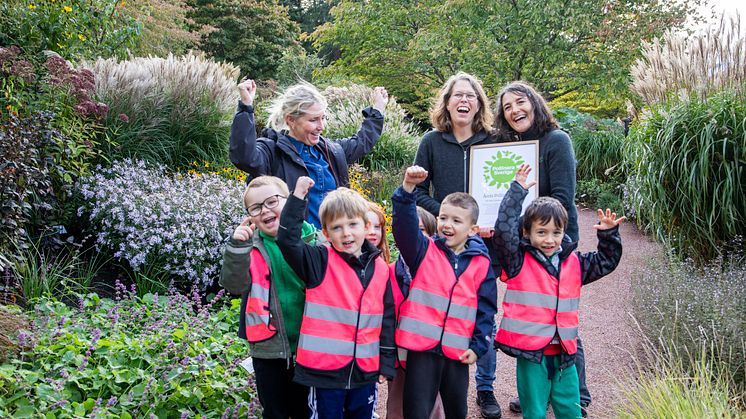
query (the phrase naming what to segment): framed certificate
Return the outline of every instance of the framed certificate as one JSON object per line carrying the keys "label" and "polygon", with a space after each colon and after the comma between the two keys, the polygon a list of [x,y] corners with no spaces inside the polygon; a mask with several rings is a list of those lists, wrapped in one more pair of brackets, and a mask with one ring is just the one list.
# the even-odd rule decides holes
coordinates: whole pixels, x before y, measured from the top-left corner
{"label": "framed certificate", "polygon": [[[479,218],[477,224],[481,227],[493,227],[496,221],[500,204],[515,176],[516,172],[521,164],[529,164],[532,170],[527,181],[538,180],[539,144],[537,139],[533,141],[525,141],[472,146],[470,150],[469,192],[475,199],[479,206]],[[538,196],[539,184],[531,188],[523,204],[523,210]]]}

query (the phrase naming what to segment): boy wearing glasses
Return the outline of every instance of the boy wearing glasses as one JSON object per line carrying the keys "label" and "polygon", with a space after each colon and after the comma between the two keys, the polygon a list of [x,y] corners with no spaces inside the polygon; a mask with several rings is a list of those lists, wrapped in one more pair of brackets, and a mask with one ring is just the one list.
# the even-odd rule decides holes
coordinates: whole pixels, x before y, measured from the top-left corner
{"label": "boy wearing glasses", "polygon": [[[295,368],[294,364],[305,300],[305,285],[286,262],[276,242],[281,213],[285,205],[289,191],[284,181],[274,176],[258,176],[250,182],[243,196],[244,204],[249,216],[237,227],[225,249],[219,284],[230,293],[242,295],[239,322],[239,337],[249,340],[255,375],[255,380],[264,418],[305,418],[309,416],[307,401],[308,387],[293,382]],[[301,236],[306,243],[315,243],[316,229],[305,221],[301,228]]]}

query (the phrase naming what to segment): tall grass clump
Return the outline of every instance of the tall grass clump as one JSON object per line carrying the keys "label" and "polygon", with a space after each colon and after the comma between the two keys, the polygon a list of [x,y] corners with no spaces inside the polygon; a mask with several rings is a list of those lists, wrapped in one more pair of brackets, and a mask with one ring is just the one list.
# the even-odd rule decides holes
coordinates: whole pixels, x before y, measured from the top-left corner
{"label": "tall grass clump", "polygon": [[662,38],[649,43],[644,43],[642,49],[642,57],[636,61],[631,70],[633,81],[631,88],[649,105],[667,100],[674,96],[695,96],[703,99],[709,96],[711,92],[724,89],[741,90],[746,82],[746,37],[741,29],[740,17],[728,18],[723,14],[719,26],[712,28],[702,35],[690,36],[670,31]]}
{"label": "tall grass clump", "polygon": [[[673,257],[666,261],[655,261],[633,281],[635,313],[640,313],[637,319],[640,329],[649,341],[655,343],[658,351],[664,353],[672,348],[690,356],[680,357],[681,369],[691,374],[696,372],[697,363],[704,361],[713,365],[722,365],[728,372],[729,387],[746,390],[746,310],[746,264],[742,251],[715,260],[701,268],[690,261],[682,261]],[[738,241],[730,247],[743,249],[743,241]]]}
{"label": "tall grass clump", "polygon": [[714,94],[705,99],[694,97],[684,100],[676,99],[652,106],[632,130],[625,148],[626,169],[634,184],[629,196],[638,221],[644,229],[655,234],[657,238],[675,248],[679,254],[693,258],[696,262],[704,262],[719,254],[723,245],[746,230],[746,96],[741,92],[726,90]]}
{"label": "tall grass clump", "polygon": [[128,157],[164,164],[172,168],[184,168],[194,161],[207,161],[227,164],[229,127],[232,112],[238,99],[235,84],[240,69],[232,65],[216,62],[201,55],[190,53],[181,57],[170,55],[166,58],[146,57],[119,61],[115,59],[101,59],[87,64],[96,76],[96,91],[98,98],[111,106],[105,123],[111,130],[118,145],[110,150],[109,156],[112,160]]}
{"label": "tall grass clump", "polygon": [[729,378],[731,373],[726,366],[707,354],[719,351],[717,342],[704,342],[696,355],[680,349],[672,342],[660,341],[656,344],[648,341],[645,352],[651,364],[639,370],[639,376],[629,382],[624,382],[622,386],[625,401],[618,406],[615,416],[624,419],[663,418],[722,418],[726,419],[743,417],[743,411],[739,411],[739,405],[743,400]]}
{"label": "tall grass clump", "polygon": [[[244,217],[241,203],[242,183],[235,180],[227,180],[217,174],[168,174],[163,166],[149,165],[142,161],[123,160],[114,163],[111,168],[101,169],[91,176],[80,180],[79,186],[84,202],[77,215],[87,217],[94,231],[97,247],[109,250],[116,259],[126,263],[133,272],[133,279],[152,290],[165,289],[173,279],[180,284],[186,282],[204,290],[212,284],[219,274],[222,242]],[[160,280],[161,286],[152,283]]]}
{"label": "tall grass clump", "polygon": [[[407,120],[405,112],[394,98],[390,98],[385,110],[385,120],[382,134],[372,151],[359,161],[366,168],[373,171],[397,170],[412,163],[414,159],[421,135],[415,124]],[[328,115],[329,119],[325,131],[325,136],[329,138],[341,138],[355,135],[364,119],[361,110],[373,104],[373,89],[365,86],[357,85],[351,85],[344,87],[327,87],[323,93],[329,103]]]}

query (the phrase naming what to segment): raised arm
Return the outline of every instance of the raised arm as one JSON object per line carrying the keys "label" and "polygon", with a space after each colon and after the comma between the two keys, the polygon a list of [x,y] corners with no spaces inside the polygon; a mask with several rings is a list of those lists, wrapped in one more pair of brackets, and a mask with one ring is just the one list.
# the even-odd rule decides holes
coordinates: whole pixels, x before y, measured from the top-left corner
{"label": "raised arm", "polygon": [[277,238],[277,243],[287,263],[306,284],[307,288],[313,288],[321,284],[325,274],[328,258],[328,249],[322,245],[311,245],[302,240],[302,230],[307,202],[305,198],[314,181],[307,177],[303,176],[298,179],[294,192],[289,196],[281,215]]}
{"label": "raised arm", "polygon": [[407,169],[402,186],[397,189],[392,197],[392,232],[401,256],[409,268],[413,278],[426,252],[429,241],[419,229],[415,198],[412,192],[416,184],[427,177],[427,171],[417,166],[413,166]]}
{"label": "raised arm", "polygon": [[353,136],[348,138],[335,140],[340,145],[344,151],[345,157],[348,164],[353,163],[367,154],[372,150],[383,131],[384,115],[384,111],[388,98],[388,94],[385,88],[377,86],[374,90],[373,106],[363,109],[364,120],[358,132]]}
{"label": "raised arm", "polygon": [[253,80],[247,79],[238,84],[239,94],[241,98],[231,126],[229,153],[230,160],[237,168],[253,176],[271,174],[271,151],[266,145],[257,140],[253,102],[256,91],[256,86]]}
{"label": "raised arm", "polygon": [[226,246],[223,256],[223,263],[221,269],[219,281],[219,285],[225,288],[228,293],[236,295],[241,295],[249,291],[251,284],[251,280],[249,268],[251,262],[250,255],[253,245],[252,239],[253,231],[249,217],[246,217],[236,229]]}
{"label": "raised arm", "polygon": [[580,253],[579,258],[581,263],[582,275],[582,284],[585,285],[595,281],[612,272],[618,264],[622,255],[622,248],[621,237],[619,231],[619,224],[626,220],[626,217],[617,218],[616,213],[612,213],[608,208],[605,212],[598,208],[599,224],[593,226],[596,229],[599,242],[596,252]]}
{"label": "raised arm", "polygon": [[507,278],[511,278],[519,274],[523,261],[523,253],[520,248],[521,233],[519,222],[522,210],[522,203],[528,193],[528,188],[533,187],[536,181],[526,182],[531,169],[529,165],[524,164],[519,167],[515,178],[501,203],[495,225],[495,232],[493,238],[498,260]]}

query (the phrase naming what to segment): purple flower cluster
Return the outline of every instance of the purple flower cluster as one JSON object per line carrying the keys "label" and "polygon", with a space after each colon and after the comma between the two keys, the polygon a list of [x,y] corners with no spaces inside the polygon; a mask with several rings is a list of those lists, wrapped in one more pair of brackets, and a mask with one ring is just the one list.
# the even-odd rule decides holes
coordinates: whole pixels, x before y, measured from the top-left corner
{"label": "purple flower cluster", "polygon": [[[126,260],[134,270],[140,270],[147,264],[159,264],[166,271],[176,276],[185,278],[203,288],[213,282],[219,273],[223,242],[242,219],[241,194],[244,186],[239,182],[227,180],[217,175],[194,175],[168,174],[163,166],[149,166],[141,161],[124,160],[114,163],[110,169],[98,169],[94,175],[81,179],[78,186],[87,203],[77,211],[80,216],[87,215],[97,230],[97,245],[111,249],[117,258]],[[116,294],[119,299],[124,291],[117,287]]]}
{"label": "purple flower cluster", "polygon": [[106,104],[94,101],[92,98],[95,87],[95,78],[93,72],[88,69],[73,69],[67,61],[56,55],[52,55],[47,60],[45,64],[48,72],[48,77],[49,83],[52,88],[61,88],[65,89],[75,98],[76,103],[73,107],[75,111],[83,117],[87,118],[89,117],[101,120],[107,115],[109,108]]}
{"label": "purple flower cluster", "polygon": [[0,74],[2,74],[3,78],[13,76],[21,78],[24,82],[29,83],[33,82],[36,78],[34,67],[29,61],[20,56],[21,50],[16,46],[12,46],[7,48],[0,48]]}

